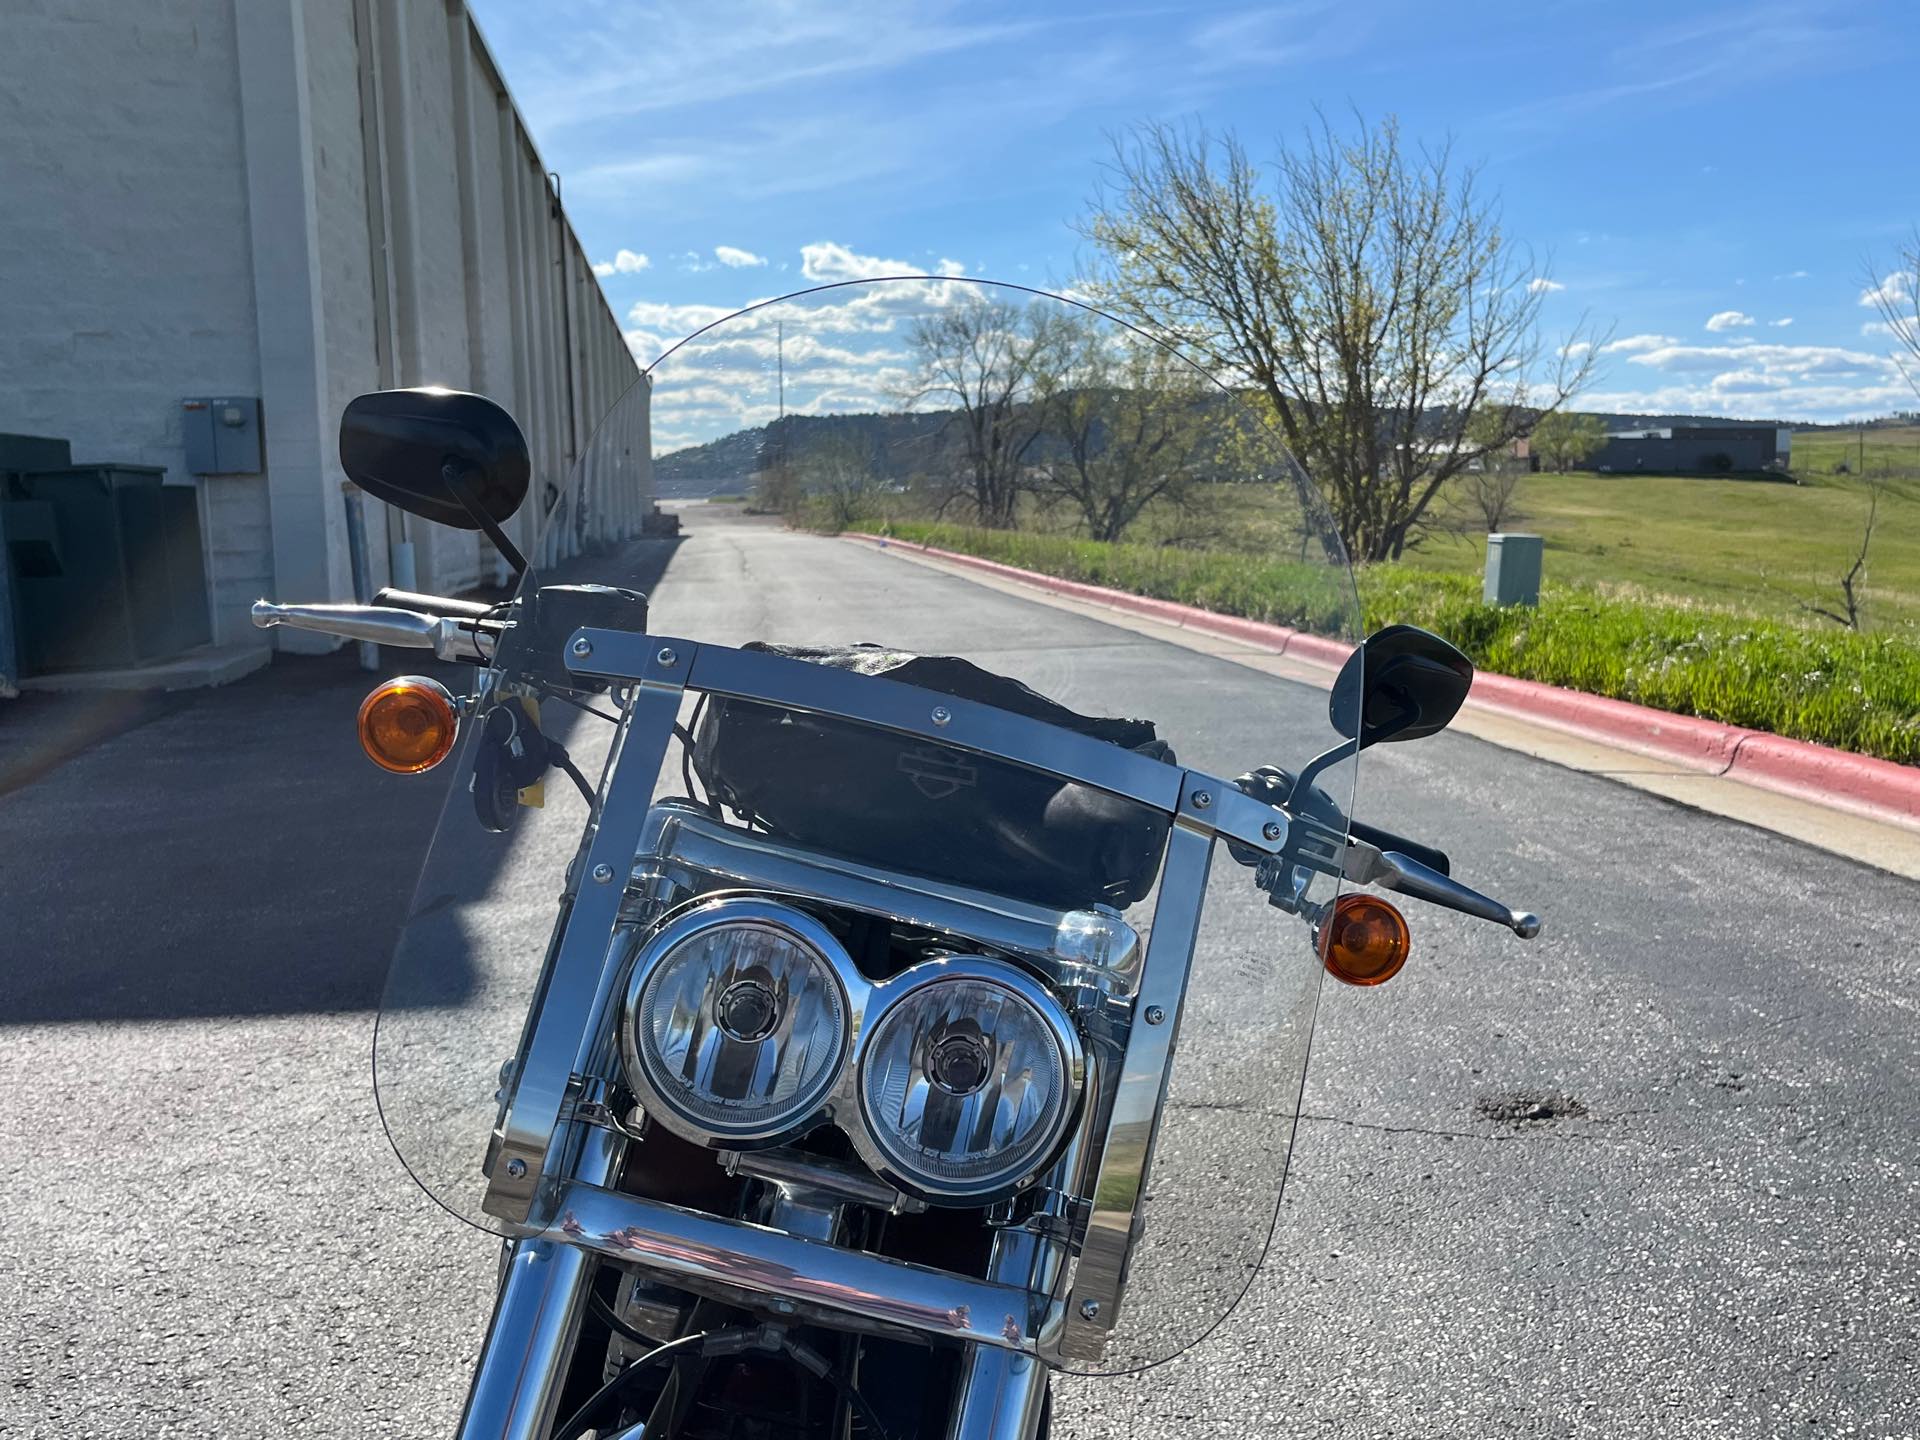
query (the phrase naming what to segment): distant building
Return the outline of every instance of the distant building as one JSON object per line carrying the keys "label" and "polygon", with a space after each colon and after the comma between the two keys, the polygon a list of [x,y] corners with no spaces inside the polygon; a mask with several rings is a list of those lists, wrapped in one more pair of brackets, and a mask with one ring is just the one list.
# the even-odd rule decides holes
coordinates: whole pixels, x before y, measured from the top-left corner
{"label": "distant building", "polygon": [[1745,473],[1788,470],[1791,458],[1791,430],[1769,426],[1676,426],[1609,433],[1603,446],[1578,467],[1606,473]]}
{"label": "distant building", "polygon": [[[98,538],[55,513],[53,472],[68,463],[117,467],[110,483],[137,490],[115,521],[127,553],[144,558],[162,527],[192,560],[167,601],[195,612],[180,644],[308,650],[335,644],[308,631],[253,629],[249,602],[352,599],[349,529],[335,442],[342,409],[356,393],[399,385],[441,384],[489,393],[516,414],[533,451],[533,498],[508,529],[525,551],[597,423],[639,372],[489,48],[460,0],[67,0],[4,8],[0,87],[10,106],[0,145],[0,436],[49,437],[0,443],[0,471],[37,473],[40,481],[0,478],[0,525],[34,528],[8,545],[21,624],[50,628],[25,588],[73,583]],[[374,587],[398,578],[446,594],[502,578],[501,559],[482,536],[427,525],[369,499],[365,504],[366,572]],[[637,533],[652,507],[650,445],[639,433],[620,472],[596,475],[583,511],[547,528],[545,560]],[[0,568],[0,642],[7,639],[8,572]],[[134,660],[154,659],[158,644],[132,647]]]}

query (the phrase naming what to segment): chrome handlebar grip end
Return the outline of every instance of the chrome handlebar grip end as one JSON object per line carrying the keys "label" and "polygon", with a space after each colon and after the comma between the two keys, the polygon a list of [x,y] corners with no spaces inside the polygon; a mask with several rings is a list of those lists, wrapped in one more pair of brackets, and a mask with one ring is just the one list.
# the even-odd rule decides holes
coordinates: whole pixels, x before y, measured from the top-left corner
{"label": "chrome handlebar grip end", "polygon": [[256,628],[284,626],[327,634],[350,640],[363,640],[402,648],[435,649],[440,641],[442,623],[433,617],[398,608],[353,604],[281,605],[262,599],[253,603],[250,614]]}
{"label": "chrome handlebar grip end", "polygon": [[1540,931],[1540,921],[1535,915],[1514,910],[1407,855],[1356,841],[1349,846],[1344,873],[1346,879],[1358,883],[1369,883],[1478,918],[1501,924],[1523,939],[1533,939]]}

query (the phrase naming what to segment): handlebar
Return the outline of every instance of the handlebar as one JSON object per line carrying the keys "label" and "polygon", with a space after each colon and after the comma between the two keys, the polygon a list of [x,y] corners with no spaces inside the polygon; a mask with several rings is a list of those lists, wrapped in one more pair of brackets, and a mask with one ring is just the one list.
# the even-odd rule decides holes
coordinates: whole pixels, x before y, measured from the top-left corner
{"label": "handlebar", "polygon": [[1356,839],[1380,849],[1405,855],[1443,876],[1450,876],[1450,861],[1445,852],[1398,835],[1383,828],[1355,820],[1348,823],[1349,833]]}
{"label": "handlebar", "polygon": [[[486,664],[498,640],[500,624],[459,615],[448,617],[393,606],[344,604],[280,605],[261,599],[253,604],[250,617],[257,628],[285,626],[390,646],[431,650],[444,659]],[[443,602],[436,597],[418,596],[438,608],[463,602]]]}

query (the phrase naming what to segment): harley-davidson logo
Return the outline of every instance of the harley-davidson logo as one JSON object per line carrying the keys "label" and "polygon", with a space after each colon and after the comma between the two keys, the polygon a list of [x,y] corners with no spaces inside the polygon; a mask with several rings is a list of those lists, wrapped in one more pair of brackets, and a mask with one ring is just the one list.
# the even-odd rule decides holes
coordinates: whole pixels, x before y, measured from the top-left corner
{"label": "harley-davidson logo", "polygon": [[899,769],[909,777],[917,790],[928,799],[937,801],[948,798],[963,788],[970,788],[978,783],[978,769],[961,753],[941,747],[922,747],[902,752],[897,763]]}

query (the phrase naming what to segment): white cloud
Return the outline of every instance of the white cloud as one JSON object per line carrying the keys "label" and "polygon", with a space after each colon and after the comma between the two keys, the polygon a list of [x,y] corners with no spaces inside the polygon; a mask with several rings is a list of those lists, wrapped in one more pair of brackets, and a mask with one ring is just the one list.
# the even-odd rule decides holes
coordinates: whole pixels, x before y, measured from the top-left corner
{"label": "white cloud", "polygon": [[1862,324],[1860,332],[1863,337],[1891,339],[1911,348],[1920,340],[1920,324],[1902,315],[1893,323],[1882,321],[1870,321]]}
{"label": "white cloud", "polygon": [[726,245],[714,246],[713,254],[720,263],[730,268],[741,268],[765,266],[768,262],[766,258],[744,249]]}
{"label": "white cloud", "polygon": [[1768,322],[1771,327],[1778,328],[1783,328],[1791,326],[1794,322],[1793,317],[1781,317]]}
{"label": "white cloud", "polygon": [[1877,286],[1869,287],[1861,292],[1858,303],[1862,306],[1900,305],[1914,298],[1913,284],[1914,278],[1909,272],[1897,271],[1885,276]]}
{"label": "white cloud", "polygon": [[1719,343],[1695,344],[1658,335],[1638,335],[1604,347],[1622,356],[1629,365],[1661,373],[1660,382],[1645,390],[1618,389],[1582,395],[1583,408],[1647,412],[1701,413],[1766,418],[1838,419],[1881,413],[1911,401],[1911,393],[1894,360],[1865,351],[1836,346],[1801,345],[1730,338]]}
{"label": "white cloud", "polygon": [[1705,328],[1711,332],[1723,332],[1735,328],[1750,327],[1755,324],[1754,317],[1736,310],[1729,310],[1715,313],[1705,323]]}
{"label": "white cloud", "polygon": [[1601,347],[1601,354],[1634,354],[1679,344],[1680,342],[1672,337],[1648,333],[1644,333],[1615,339]]}
{"label": "white cloud", "polygon": [[1542,276],[1533,278],[1528,284],[1527,289],[1530,294],[1551,293],[1565,290],[1565,285],[1546,277]]}
{"label": "white cloud", "polygon": [[[909,262],[861,254],[834,242],[818,242],[802,246],[802,275],[809,280],[822,283],[927,273],[924,267]],[[933,273],[950,276],[963,275],[965,267],[958,262],[942,258]]]}
{"label": "white cloud", "polygon": [[1777,274],[1772,277],[1775,281],[1801,279],[1808,278],[1810,272],[1804,269],[1798,269],[1793,271]]}
{"label": "white cloud", "polygon": [[591,268],[596,276],[604,277],[616,274],[633,274],[649,269],[652,263],[648,255],[621,247],[613,260],[595,263]]}

